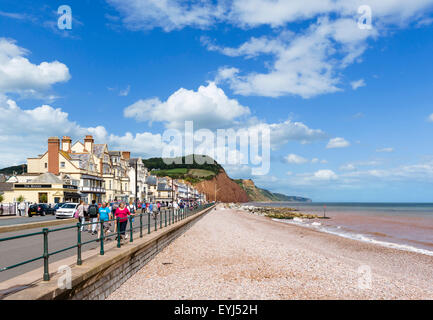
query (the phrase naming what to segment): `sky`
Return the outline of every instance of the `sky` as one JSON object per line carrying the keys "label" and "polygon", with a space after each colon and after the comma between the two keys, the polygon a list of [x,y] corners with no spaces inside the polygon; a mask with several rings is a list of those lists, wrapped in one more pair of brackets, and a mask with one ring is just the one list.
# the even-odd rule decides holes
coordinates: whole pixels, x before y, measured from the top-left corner
{"label": "sky", "polygon": [[[92,133],[96,143],[108,143],[111,149],[131,151],[134,156],[148,157],[160,156],[167,143],[161,138],[170,129],[184,130],[185,121],[193,121],[194,129],[216,129],[252,130],[266,126],[270,131],[270,168],[265,175],[254,175],[249,163],[224,165],[231,178],[254,179],[257,186],[285,194],[308,197],[316,201],[373,202],[433,202],[433,0],[305,0],[301,1],[269,0],[205,0],[201,1],[159,0],[137,0],[23,1],[2,0],[0,4],[0,112],[2,119],[0,129],[0,168],[25,163],[26,159],[45,152],[48,137],[69,135],[75,140]],[[57,21],[68,22],[58,10],[61,5],[70,6],[72,19],[71,29],[60,29]]]}

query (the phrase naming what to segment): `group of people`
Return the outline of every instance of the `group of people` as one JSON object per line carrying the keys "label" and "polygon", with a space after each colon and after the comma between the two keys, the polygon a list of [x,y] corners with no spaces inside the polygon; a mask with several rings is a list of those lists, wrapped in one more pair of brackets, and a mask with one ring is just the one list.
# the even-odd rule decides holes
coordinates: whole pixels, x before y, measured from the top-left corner
{"label": "group of people", "polygon": [[82,224],[81,231],[85,231],[85,227],[87,222],[87,231],[93,235],[97,234],[99,239],[101,230],[100,226],[102,221],[103,230],[105,237],[110,231],[111,224],[110,220],[119,218],[119,226],[114,222],[114,232],[117,232],[117,227],[119,228],[119,232],[122,239],[127,239],[126,230],[129,215],[134,216],[136,211],[135,206],[132,201],[126,206],[124,202],[116,203],[103,202],[99,206],[94,199],[91,204],[87,206],[82,200],[77,208],[76,216]]}
{"label": "group of people", "polygon": [[[77,208],[75,216],[82,222],[81,231],[85,231],[85,227],[87,224],[87,231],[93,235],[97,235],[99,240],[101,233],[100,226],[102,221],[104,236],[111,232],[111,225],[110,220],[119,218],[119,226],[114,222],[114,232],[117,232],[117,226],[122,239],[127,239],[126,229],[129,215],[134,216],[140,208],[142,213],[152,214],[156,220],[162,206],[159,201],[155,204],[151,202],[145,203],[138,202],[136,206],[132,200],[127,206],[124,202],[104,202],[98,205],[94,199],[89,206],[82,200]],[[184,214],[186,208],[192,209],[198,206],[197,202],[187,203],[180,201],[178,202],[174,201],[173,205],[169,204],[169,207],[174,207],[174,215]]]}

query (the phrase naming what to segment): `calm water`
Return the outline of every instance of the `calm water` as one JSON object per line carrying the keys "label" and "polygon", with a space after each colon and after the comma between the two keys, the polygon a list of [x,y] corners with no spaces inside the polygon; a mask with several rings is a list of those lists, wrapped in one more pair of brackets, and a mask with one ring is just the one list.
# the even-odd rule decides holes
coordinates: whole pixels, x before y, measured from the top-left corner
{"label": "calm water", "polygon": [[332,233],[341,236],[354,239],[402,249],[420,252],[427,254],[433,255],[433,203],[303,203],[280,202],[276,203],[250,203],[246,205],[281,207],[288,207],[295,208],[304,213],[316,214],[322,216],[326,213],[326,216],[332,218],[327,220],[307,220],[299,221],[287,220],[282,222],[299,224],[325,232]]}

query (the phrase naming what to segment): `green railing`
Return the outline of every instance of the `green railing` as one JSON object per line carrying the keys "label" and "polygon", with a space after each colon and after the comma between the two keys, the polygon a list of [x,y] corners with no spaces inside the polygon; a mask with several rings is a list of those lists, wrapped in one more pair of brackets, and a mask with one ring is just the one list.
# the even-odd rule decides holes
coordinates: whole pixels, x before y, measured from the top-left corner
{"label": "green railing", "polygon": [[[104,231],[104,221],[79,223],[75,225],[55,229],[43,228],[42,231],[9,237],[4,238],[0,238],[0,243],[7,241],[41,235],[43,236],[43,252],[42,256],[31,259],[6,267],[0,268],[0,272],[6,271],[35,261],[43,259],[44,264],[43,281],[50,281],[49,268],[49,258],[54,255],[72,249],[77,249],[77,265],[82,265],[82,246],[95,242],[99,242],[100,250],[100,255],[104,255],[104,244],[105,240],[116,236],[117,244],[117,248],[121,247],[123,238],[120,229],[120,220],[128,219],[129,229],[125,230],[125,235],[129,232],[129,242],[133,242],[134,230],[139,229],[139,237],[143,238],[143,228],[147,227],[147,233],[151,234],[151,220],[154,219],[154,230],[158,231],[158,216],[159,218],[159,228],[167,227],[177,222],[185,219],[195,214],[212,206],[214,203],[204,205],[198,206],[192,209],[186,208],[182,209],[177,209],[177,213],[173,208],[167,209],[163,209],[159,212],[155,211],[152,213],[142,213],[128,216],[128,218],[116,218],[105,221],[107,223],[115,222],[115,231],[111,234],[106,235]],[[77,244],[49,253],[49,234],[70,229],[77,229]],[[99,228],[99,236],[98,238],[83,242],[81,238],[82,228],[94,224],[98,224]],[[139,219],[139,226],[134,226],[134,219]],[[143,225],[143,218],[147,219],[147,223]]]}

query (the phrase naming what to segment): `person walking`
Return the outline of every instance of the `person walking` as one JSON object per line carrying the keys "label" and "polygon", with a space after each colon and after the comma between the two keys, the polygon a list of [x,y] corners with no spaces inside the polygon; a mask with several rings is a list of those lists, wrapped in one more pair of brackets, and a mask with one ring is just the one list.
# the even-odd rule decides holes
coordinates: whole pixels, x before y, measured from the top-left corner
{"label": "person walking", "polygon": [[84,230],[84,225],[86,221],[85,220],[85,210],[84,201],[81,200],[79,206],[77,207],[79,220],[80,220],[82,225],[80,231],[83,232]]}
{"label": "person walking", "polygon": [[98,219],[98,213],[99,209],[97,205],[96,204],[96,200],[92,200],[92,203],[88,208],[89,221],[91,224],[91,230],[89,226],[89,232],[91,231],[92,234],[93,235],[94,235],[98,232],[96,232],[98,224],[97,225]]}
{"label": "person walking", "polygon": [[[129,203],[129,205],[127,207],[130,213],[130,214],[133,218],[131,220],[132,224],[134,222],[134,218],[136,210],[136,208],[132,200]],[[128,237],[128,235],[125,235],[125,239],[129,238]],[[130,228],[132,228],[133,227],[131,223]]]}
{"label": "person walking", "polygon": [[21,216],[25,216],[26,214],[25,215],[25,210],[26,206],[24,201],[21,201],[18,206],[19,214]]}
{"label": "person walking", "polygon": [[[99,210],[98,215],[98,222],[101,222],[102,222],[102,230],[101,229],[101,224],[99,223],[98,234],[98,239],[100,238],[101,232],[101,231],[105,232],[104,233],[104,237],[106,236],[109,231],[110,226],[108,221],[113,218],[112,217],[111,208],[106,205],[109,204],[104,202]],[[111,240],[109,237],[107,240]]]}
{"label": "person walking", "polygon": [[173,210],[175,215],[177,216],[178,214],[178,205],[177,201],[174,201],[173,206]]}
{"label": "person walking", "polygon": [[130,213],[127,207],[125,207],[125,203],[121,202],[119,206],[116,210],[115,213],[115,217],[118,218],[119,218],[119,232],[121,236],[121,239],[125,237],[126,233],[127,219],[130,214]]}

